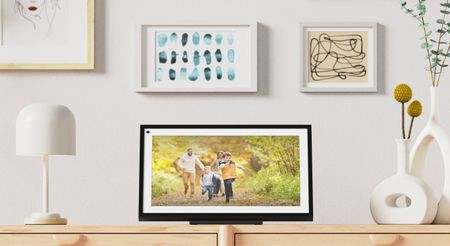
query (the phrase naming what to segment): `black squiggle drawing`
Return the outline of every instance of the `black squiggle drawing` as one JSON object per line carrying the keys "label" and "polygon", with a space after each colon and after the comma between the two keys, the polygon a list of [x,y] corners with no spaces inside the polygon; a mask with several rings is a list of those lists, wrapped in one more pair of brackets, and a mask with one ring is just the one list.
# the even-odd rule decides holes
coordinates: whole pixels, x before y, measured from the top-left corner
{"label": "black squiggle drawing", "polygon": [[312,80],[316,81],[320,81],[338,78],[342,80],[345,80],[352,77],[365,77],[367,73],[366,66],[362,64],[367,56],[364,50],[363,36],[357,34],[341,35],[330,35],[326,33],[321,33],[318,38],[311,38],[309,47],[310,63],[310,72]]}

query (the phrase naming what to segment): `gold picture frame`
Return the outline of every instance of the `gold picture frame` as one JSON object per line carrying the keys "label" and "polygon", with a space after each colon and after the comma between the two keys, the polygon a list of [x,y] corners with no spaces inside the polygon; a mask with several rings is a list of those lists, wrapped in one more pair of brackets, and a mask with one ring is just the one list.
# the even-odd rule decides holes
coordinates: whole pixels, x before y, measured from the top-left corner
{"label": "gold picture frame", "polygon": [[0,70],[95,70],[95,0],[86,0],[87,6],[87,27],[86,29],[87,33],[86,50],[87,54],[86,57],[86,62],[82,63],[18,63],[0,63]]}

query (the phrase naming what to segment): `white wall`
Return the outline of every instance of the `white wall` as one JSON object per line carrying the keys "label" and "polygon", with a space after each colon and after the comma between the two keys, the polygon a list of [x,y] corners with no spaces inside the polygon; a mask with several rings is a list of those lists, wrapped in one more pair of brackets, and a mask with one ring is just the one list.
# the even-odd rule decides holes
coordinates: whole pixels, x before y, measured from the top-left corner
{"label": "white wall", "polygon": [[[424,101],[427,116],[429,78],[424,70],[423,52],[419,48],[419,31],[412,19],[403,15],[399,9],[398,1],[386,0],[285,0],[281,1],[259,0],[163,0],[96,0],[96,71],[90,72],[0,71],[0,224],[20,224],[31,212],[40,210],[40,159],[15,156],[15,119],[19,110],[26,105],[37,102],[53,102],[67,105],[75,112],[78,125],[78,156],[51,158],[51,208],[68,217],[72,224],[137,223],[139,124],[218,124],[309,123],[313,125],[315,223],[373,223],[368,207],[369,196],[374,186],[396,170],[395,137],[400,136],[399,106],[390,96],[395,84],[402,81],[410,82],[418,98]],[[259,21],[262,25],[260,36],[260,69],[259,94],[194,93],[135,94],[132,89],[134,40],[132,24],[137,20],[162,22],[207,21]],[[298,91],[299,72],[298,22],[334,22],[338,21],[375,22],[380,23],[379,44],[379,94],[303,94]],[[450,123],[450,102],[447,96],[441,100],[442,120],[446,124]],[[450,77],[445,73],[441,89],[443,95],[450,90]],[[432,184],[438,186],[443,182],[438,174],[441,169],[437,162]],[[228,115],[219,120],[214,115],[218,109]],[[423,118],[417,121],[415,133],[425,124]],[[427,3],[438,4],[436,0]]]}

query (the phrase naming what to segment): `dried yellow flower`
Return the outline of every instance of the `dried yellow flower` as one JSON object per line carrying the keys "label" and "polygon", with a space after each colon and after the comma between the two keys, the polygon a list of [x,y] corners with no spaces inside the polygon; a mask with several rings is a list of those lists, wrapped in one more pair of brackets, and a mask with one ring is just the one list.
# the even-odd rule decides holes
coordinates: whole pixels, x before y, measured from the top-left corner
{"label": "dried yellow flower", "polygon": [[402,83],[402,84],[397,85],[394,91],[394,97],[398,102],[402,103],[406,103],[411,100],[412,96],[412,91],[410,87],[406,84]]}
{"label": "dried yellow flower", "polygon": [[422,113],[422,106],[420,102],[421,101],[416,100],[412,102],[411,102],[407,110],[408,114],[412,117],[419,117]]}

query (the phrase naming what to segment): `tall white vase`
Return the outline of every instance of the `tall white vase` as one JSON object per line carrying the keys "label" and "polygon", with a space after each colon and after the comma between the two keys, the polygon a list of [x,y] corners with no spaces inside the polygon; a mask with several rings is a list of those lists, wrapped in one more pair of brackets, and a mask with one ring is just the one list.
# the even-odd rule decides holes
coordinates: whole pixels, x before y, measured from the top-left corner
{"label": "tall white vase", "polygon": [[410,170],[411,174],[423,179],[424,177],[425,160],[429,147],[433,140],[435,140],[439,147],[442,154],[445,171],[445,180],[443,192],[438,207],[438,211],[434,223],[443,224],[450,224],[450,137],[442,125],[439,121],[439,97],[438,88],[434,87],[431,87],[430,92],[431,109],[429,118],[424,128],[419,135],[411,151],[410,160]]}
{"label": "tall white vase", "polygon": [[[403,139],[397,139],[397,163],[398,169],[396,174],[386,179],[376,186],[372,194],[370,201],[370,209],[374,220],[379,224],[427,224],[432,223],[437,211],[437,202],[432,191],[424,181],[412,175],[408,175],[409,169],[409,140]],[[405,207],[397,205],[397,200],[405,197],[407,202]]]}

